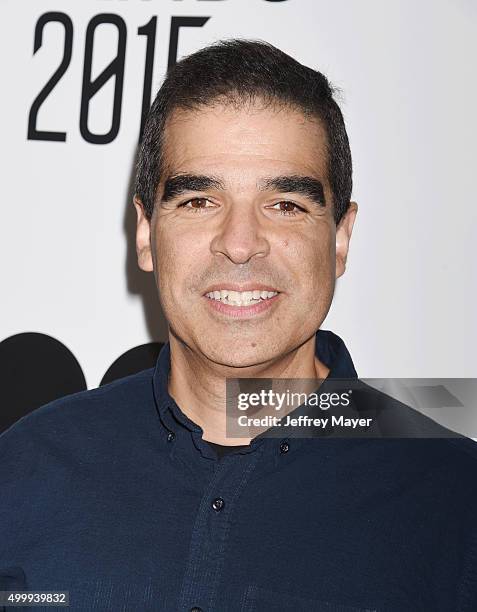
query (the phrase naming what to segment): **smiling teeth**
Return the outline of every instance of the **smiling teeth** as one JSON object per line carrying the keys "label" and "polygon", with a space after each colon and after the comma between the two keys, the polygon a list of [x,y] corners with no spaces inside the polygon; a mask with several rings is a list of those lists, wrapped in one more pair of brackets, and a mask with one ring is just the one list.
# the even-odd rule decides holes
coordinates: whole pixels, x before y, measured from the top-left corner
{"label": "smiling teeth", "polygon": [[217,290],[206,294],[206,297],[220,301],[225,304],[240,306],[246,306],[258,303],[261,301],[268,299],[276,295],[279,292],[271,291],[263,291],[257,290],[240,292],[229,290]]}

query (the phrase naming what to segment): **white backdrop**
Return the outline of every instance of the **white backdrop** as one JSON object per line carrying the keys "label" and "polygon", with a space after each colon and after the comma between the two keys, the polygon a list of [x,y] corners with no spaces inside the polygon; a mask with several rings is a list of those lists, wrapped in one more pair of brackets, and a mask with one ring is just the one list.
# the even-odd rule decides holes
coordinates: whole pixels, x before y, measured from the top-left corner
{"label": "white backdrop", "polygon": [[[157,15],[152,90],[154,96],[166,71],[172,16],[209,16],[206,25],[179,30],[178,58],[222,37],[264,38],[306,64],[325,73],[342,91],[340,102],[348,127],[354,163],[354,198],[359,205],[346,273],[339,281],[331,310],[322,327],[336,332],[346,341],[361,377],[477,377],[476,270],[475,234],[477,218],[474,193],[477,91],[475,59],[477,55],[477,4],[472,0],[285,0],[278,2],[260,0],[1,0],[0,34],[2,215],[0,228],[1,296],[0,340],[22,332],[40,332],[57,338],[72,351],[82,366],[89,389],[96,386],[112,362],[131,347],[168,338],[151,276],[136,269],[134,239],[135,214],[131,200],[130,185],[140,125],[147,41],[151,46],[153,38],[137,31]],[[121,17],[127,33],[119,131],[106,145],[89,142],[80,129],[86,33],[93,16],[106,13]],[[92,134],[106,134],[111,128],[115,78],[110,79],[90,100],[87,127]],[[98,25],[94,37],[91,80],[95,79],[117,54],[118,28],[112,24]],[[41,15],[55,10],[72,23],[71,61],[67,63],[64,26],[57,22],[46,23],[37,53],[33,54],[35,27]],[[36,115],[35,130],[66,133],[65,141],[27,139],[30,115]],[[43,102],[38,96],[62,61],[69,65]]]}

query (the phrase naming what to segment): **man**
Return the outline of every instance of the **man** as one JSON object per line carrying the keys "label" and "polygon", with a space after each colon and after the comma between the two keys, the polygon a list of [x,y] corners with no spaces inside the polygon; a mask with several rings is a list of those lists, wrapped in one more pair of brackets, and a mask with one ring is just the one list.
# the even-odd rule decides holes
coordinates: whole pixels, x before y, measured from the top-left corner
{"label": "man", "polygon": [[137,251],[140,268],[154,272],[162,306],[169,325],[169,341],[162,349],[155,367],[97,389],[58,400],[21,419],[0,437],[0,562],[5,584],[30,590],[68,591],[73,610],[248,611],[477,610],[477,540],[473,517],[477,508],[475,444],[467,439],[397,439],[227,435],[226,379],[357,379],[357,373],[343,341],[332,332],[319,329],[331,305],[336,279],[344,273],[357,206],[351,198],[351,157],[343,119],[327,79],[267,43],[224,40],[184,59],[170,71],[150,111],[139,158],[134,203],[137,213]]}

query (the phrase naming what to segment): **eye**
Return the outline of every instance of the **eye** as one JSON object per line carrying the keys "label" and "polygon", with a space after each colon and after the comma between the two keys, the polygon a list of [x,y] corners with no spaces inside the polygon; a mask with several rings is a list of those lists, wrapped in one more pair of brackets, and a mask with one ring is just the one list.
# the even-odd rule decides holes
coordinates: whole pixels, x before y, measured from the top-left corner
{"label": "eye", "polygon": [[[297,209],[301,212],[306,212],[305,210],[293,202],[289,201],[279,201],[270,208],[274,208],[277,206],[281,206],[279,211],[280,215],[295,216],[300,213],[293,209],[293,207]],[[283,209],[282,207],[283,204]]]}
{"label": "eye", "polygon": [[183,207],[185,209],[189,212],[197,213],[198,212],[205,208],[212,208],[205,205],[212,202],[206,198],[195,197],[179,205],[179,207]]}

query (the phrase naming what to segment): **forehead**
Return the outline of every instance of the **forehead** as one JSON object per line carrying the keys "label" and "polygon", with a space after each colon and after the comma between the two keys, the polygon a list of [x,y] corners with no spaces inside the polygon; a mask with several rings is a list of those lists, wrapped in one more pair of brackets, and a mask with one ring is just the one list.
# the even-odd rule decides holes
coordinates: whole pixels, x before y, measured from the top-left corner
{"label": "forehead", "polygon": [[184,172],[212,172],[232,181],[236,178],[242,180],[255,179],[264,174],[306,174],[327,182],[327,142],[325,130],[318,119],[305,116],[301,111],[283,106],[264,107],[261,103],[239,107],[232,105],[216,104],[191,110],[175,109],[166,122],[164,137],[163,162],[163,176]]}

